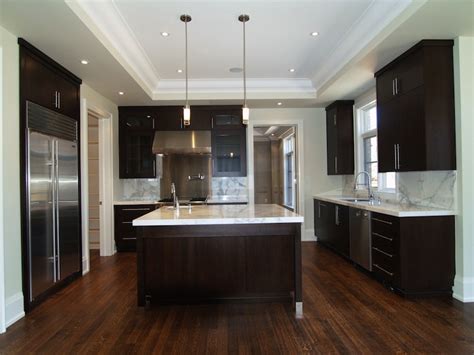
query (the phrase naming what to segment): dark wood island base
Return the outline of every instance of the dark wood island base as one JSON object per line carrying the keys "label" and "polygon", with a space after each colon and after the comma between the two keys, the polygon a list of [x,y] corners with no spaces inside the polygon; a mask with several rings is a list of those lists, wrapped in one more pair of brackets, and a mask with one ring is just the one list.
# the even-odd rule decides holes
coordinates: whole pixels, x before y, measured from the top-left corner
{"label": "dark wood island base", "polygon": [[138,237],[137,242],[138,306],[144,306],[148,303],[250,302],[267,302],[274,301],[293,302],[297,318],[302,316],[301,232],[301,223],[292,223],[256,224],[181,225],[171,226],[149,226],[137,227]]}

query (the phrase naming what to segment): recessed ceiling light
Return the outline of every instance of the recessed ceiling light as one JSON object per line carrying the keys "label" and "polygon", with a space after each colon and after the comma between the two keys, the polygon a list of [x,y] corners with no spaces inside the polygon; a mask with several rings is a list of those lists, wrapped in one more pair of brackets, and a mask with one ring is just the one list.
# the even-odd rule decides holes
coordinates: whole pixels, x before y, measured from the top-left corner
{"label": "recessed ceiling light", "polygon": [[314,37],[318,36],[320,34],[317,32],[311,32],[310,35]]}
{"label": "recessed ceiling light", "polygon": [[276,134],[272,133],[271,136],[274,136]]}
{"label": "recessed ceiling light", "polygon": [[88,63],[88,61],[86,60],[81,60],[81,64],[87,65]]}
{"label": "recessed ceiling light", "polygon": [[123,91],[119,91],[118,94],[120,95],[124,95],[124,92]]}
{"label": "recessed ceiling light", "polygon": [[170,34],[167,32],[161,32],[161,35],[164,37],[168,37]]}
{"label": "recessed ceiling light", "polygon": [[244,70],[242,68],[238,67],[233,67],[228,70],[232,73],[240,73]]}
{"label": "recessed ceiling light", "polygon": [[282,102],[278,102],[277,105],[280,106],[282,105]]}
{"label": "recessed ceiling light", "polygon": [[292,73],[296,71],[295,70],[294,68],[290,68],[289,71],[290,72]]}
{"label": "recessed ceiling light", "polygon": [[177,73],[181,73],[184,71],[182,69],[178,69],[177,72]]}

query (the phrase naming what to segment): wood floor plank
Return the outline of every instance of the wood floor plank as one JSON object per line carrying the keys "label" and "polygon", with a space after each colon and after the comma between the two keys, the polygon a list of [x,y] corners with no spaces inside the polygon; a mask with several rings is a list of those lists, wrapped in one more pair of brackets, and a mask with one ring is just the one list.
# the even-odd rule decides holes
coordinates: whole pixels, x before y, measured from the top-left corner
{"label": "wood floor plank", "polygon": [[406,353],[410,352],[467,354],[474,352],[474,305],[461,303],[452,299],[430,299],[408,300],[395,295],[346,260],[315,243],[303,243],[303,285],[304,319],[296,319],[291,304],[272,303],[266,304],[231,304],[153,305],[147,310],[136,307],[136,259],[134,253],[120,253],[111,257],[99,257],[95,251],[91,255],[91,272],[75,282],[39,306],[24,318],[13,325],[0,338],[0,354],[31,353],[111,353],[214,354],[379,353]]}

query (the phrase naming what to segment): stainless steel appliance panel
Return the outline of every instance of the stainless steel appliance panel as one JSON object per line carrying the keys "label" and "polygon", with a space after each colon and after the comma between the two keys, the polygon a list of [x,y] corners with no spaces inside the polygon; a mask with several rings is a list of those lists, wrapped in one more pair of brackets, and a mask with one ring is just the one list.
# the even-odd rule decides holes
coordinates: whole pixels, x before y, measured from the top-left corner
{"label": "stainless steel appliance panel", "polygon": [[29,224],[28,233],[29,253],[30,293],[28,296],[30,301],[53,285],[56,281],[55,264],[56,247],[55,242],[55,232],[54,195],[53,184],[55,168],[54,167],[54,141],[51,137],[38,133],[30,131],[29,138],[28,166],[29,176],[29,199],[28,204]]}
{"label": "stainless steel appliance panel", "polygon": [[63,279],[75,272],[80,271],[80,224],[79,201],[78,150],[77,143],[60,139],[56,139],[57,168],[57,232],[57,242],[59,246],[58,261],[58,279]]}
{"label": "stainless steel appliance panel", "polygon": [[350,259],[371,272],[372,270],[371,236],[371,212],[354,208],[350,208]]}
{"label": "stainless steel appliance panel", "polygon": [[171,183],[174,182],[176,187],[176,193],[179,199],[188,199],[198,197],[208,197],[211,190],[211,158],[210,154],[195,155],[187,154],[171,154],[163,157],[163,161],[162,165],[163,175],[160,181],[161,197],[163,198],[171,196],[170,189]]}

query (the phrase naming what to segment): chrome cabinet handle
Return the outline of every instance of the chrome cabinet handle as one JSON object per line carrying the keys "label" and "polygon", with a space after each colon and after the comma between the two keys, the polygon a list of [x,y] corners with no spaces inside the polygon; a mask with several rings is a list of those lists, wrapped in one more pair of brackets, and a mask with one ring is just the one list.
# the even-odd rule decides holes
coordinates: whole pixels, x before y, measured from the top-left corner
{"label": "chrome cabinet handle", "polygon": [[334,159],[335,159],[334,163],[335,165],[335,172],[337,175],[338,171],[338,160],[336,155]]}
{"label": "chrome cabinet handle", "polygon": [[394,144],[394,169],[397,170],[397,146],[398,145]]}
{"label": "chrome cabinet handle", "polygon": [[396,159],[397,163],[397,168],[399,171],[400,167],[400,145],[398,144],[396,144],[397,160]]}
{"label": "chrome cabinet handle", "polygon": [[376,218],[372,217],[372,220],[375,221],[383,223],[390,225],[394,224],[391,222]]}
{"label": "chrome cabinet handle", "polygon": [[397,96],[399,92],[398,89],[398,78],[395,78],[395,93]]}
{"label": "chrome cabinet handle", "polygon": [[61,107],[61,94],[62,93],[58,92],[58,109],[62,108]]}
{"label": "chrome cabinet handle", "polygon": [[334,126],[337,126],[337,118],[336,113],[333,117],[333,120]]}
{"label": "chrome cabinet handle", "polygon": [[126,208],[122,209],[122,211],[149,211],[152,209],[150,208]]}
{"label": "chrome cabinet handle", "polygon": [[339,207],[337,204],[335,207],[335,223],[338,227],[339,225]]}
{"label": "chrome cabinet handle", "polygon": [[120,239],[125,240],[135,240],[138,238],[134,237],[123,237]]}
{"label": "chrome cabinet handle", "polygon": [[395,274],[393,273],[392,273],[381,267],[377,264],[373,264],[373,266],[377,268],[383,272],[389,275],[389,276],[393,276]]}
{"label": "chrome cabinet handle", "polygon": [[383,251],[381,249],[374,247],[372,247],[372,249],[387,256],[391,258],[393,257],[393,255]]}
{"label": "chrome cabinet handle", "polygon": [[386,240],[391,241],[389,242],[393,241],[393,238],[391,238],[387,237],[375,232],[372,233],[373,235]]}
{"label": "chrome cabinet handle", "polygon": [[392,96],[395,96],[395,79],[392,79]]}

